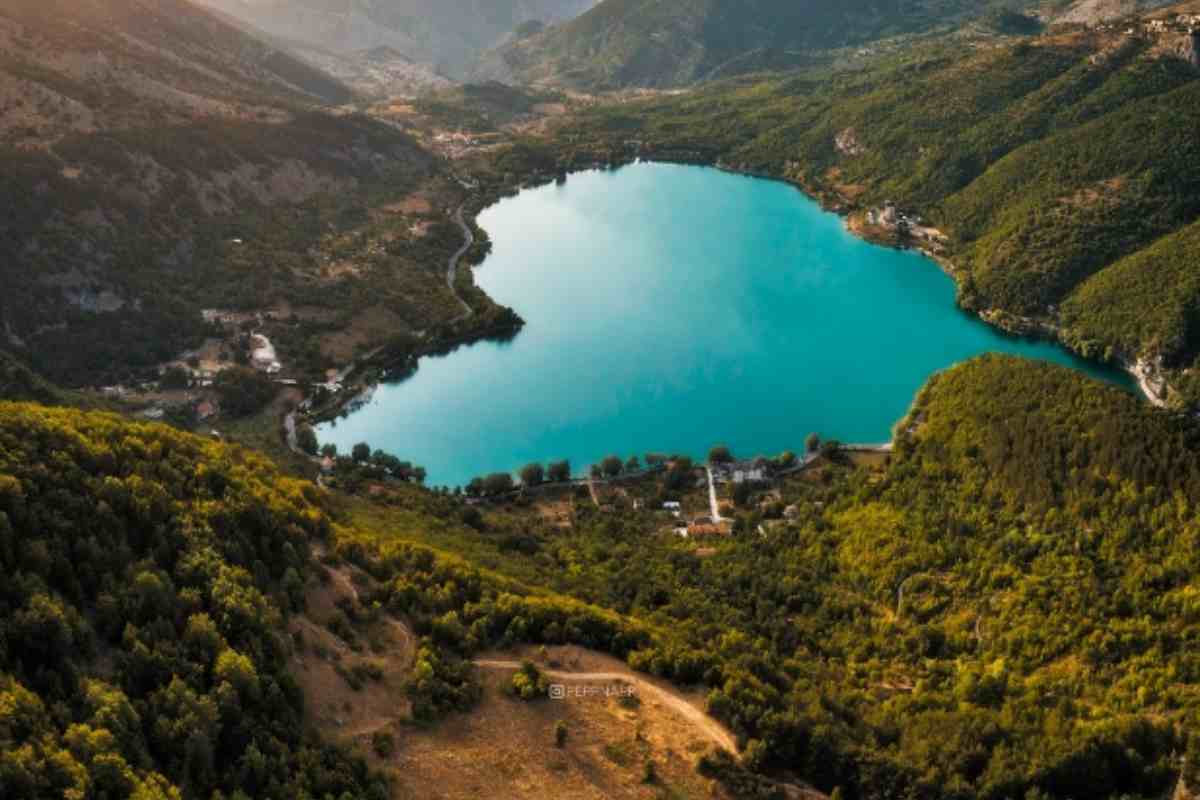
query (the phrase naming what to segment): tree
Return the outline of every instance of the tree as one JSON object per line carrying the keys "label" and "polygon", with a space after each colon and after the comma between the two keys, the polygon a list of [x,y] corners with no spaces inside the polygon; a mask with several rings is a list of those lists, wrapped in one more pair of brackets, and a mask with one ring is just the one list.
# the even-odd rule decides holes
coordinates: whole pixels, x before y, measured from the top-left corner
{"label": "tree", "polygon": [[494,473],[484,478],[482,482],[483,494],[491,496],[503,494],[510,492],[514,489],[514,482],[511,474],[507,473]]}
{"label": "tree", "polygon": [[638,472],[641,468],[640,463],[636,455],[631,455],[625,465],[626,472]]}
{"label": "tree", "polygon": [[562,749],[565,745],[568,737],[568,728],[566,722],[563,720],[558,720],[555,725],[555,746]]}
{"label": "tree", "polygon": [[805,445],[807,453],[814,453],[819,450],[821,443],[820,436],[815,432],[808,435],[805,441]]}
{"label": "tree", "polygon": [[732,497],[734,504],[738,507],[745,507],[748,503],[751,496],[751,488],[748,482],[735,483],[732,490]]}
{"label": "tree", "polygon": [[353,460],[357,463],[362,464],[368,462],[371,457],[372,452],[369,444],[365,442],[360,442],[353,446],[351,454]]}
{"label": "tree", "polygon": [[724,445],[718,445],[710,449],[708,456],[709,463],[714,464],[730,463],[734,460],[730,449]]}
{"label": "tree", "polygon": [[836,440],[827,440],[820,445],[820,452],[823,457],[831,460],[835,458],[840,454],[842,447],[841,443]]}
{"label": "tree", "polygon": [[666,475],[664,482],[668,489],[674,491],[680,491],[688,488],[692,476],[693,462],[689,457],[680,457],[673,460],[671,466]]}
{"label": "tree", "polygon": [[650,452],[644,455],[644,460],[648,467],[658,467],[662,465],[667,461],[667,457],[660,453]]}
{"label": "tree", "polygon": [[621,474],[623,467],[623,462],[618,456],[612,455],[605,458],[600,465],[600,469],[605,476],[612,478]]}
{"label": "tree", "polygon": [[557,483],[569,481],[571,477],[571,469],[569,461],[563,460],[550,463],[547,472],[547,479],[553,483]]}
{"label": "tree", "polygon": [[265,375],[255,370],[244,367],[234,367],[221,371],[214,380],[213,387],[218,394],[223,412],[236,417],[250,416],[263,408],[276,396],[278,387]]}
{"label": "tree", "polygon": [[300,428],[297,432],[297,444],[302,451],[310,455],[315,456],[318,452],[319,443],[315,432],[313,428],[307,425]]}
{"label": "tree", "polygon": [[797,463],[797,457],[795,453],[791,451],[784,451],[777,459],[777,464],[782,469],[787,469],[793,466]]}
{"label": "tree", "polygon": [[530,463],[521,469],[519,474],[521,482],[525,487],[535,487],[543,483],[545,475],[545,471],[542,465],[538,463]]}
{"label": "tree", "polygon": [[653,784],[657,782],[658,776],[655,762],[651,759],[647,758],[644,763],[642,781],[643,784]]}
{"label": "tree", "polygon": [[475,506],[469,506],[461,512],[460,518],[464,524],[477,531],[482,531],[486,525],[482,514]]}
{"label": "tree", "polygon": [[338,453],[337,445],[333,443],[327,443],[321,447],[320,453],[323,457],[336,458]]}
{"label": "tree", "polygon": [[172,390],[185,389],[190,386],[191,378],[189,371],[179,366],[171,366],[165,370],[160,379],[159,383],[161,388],[167,390]]}
{"label": "tree", "polygon": [[532,700],[544,697],[548,694],[549,685],[546,679],[531,661],[522,661],[521,667],[513,676],[509,689],[512,694],[523,700]]}

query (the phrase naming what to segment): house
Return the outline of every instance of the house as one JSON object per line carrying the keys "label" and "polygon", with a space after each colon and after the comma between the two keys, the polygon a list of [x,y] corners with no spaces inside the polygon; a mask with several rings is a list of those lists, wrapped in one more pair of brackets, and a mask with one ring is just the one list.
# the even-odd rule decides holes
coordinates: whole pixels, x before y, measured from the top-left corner
{"label": "house", "polygon": [[726,531],[719,525],[710,522],[704,524],[693,522],[688,526],[687,530],[689,537],[710,536],[718,536],[725,535]]}
{"label": "house", "polygon": [[732,473],[732,481],[735,483],[760,483],[767,480],[766,472],[765,468],[757,467],[735,469]]}
{"label": "house", "polygon": [[333,472],[335,467],[335,462],[333,458],[327,455],[321,460],[321,469],[322,473],[329,474]]}
{"label": "house", "polygon": [[680,503],[676,501],[668,501],[663,503],[662,509],[670,512],[677,518],[681,516],[682,508]]}

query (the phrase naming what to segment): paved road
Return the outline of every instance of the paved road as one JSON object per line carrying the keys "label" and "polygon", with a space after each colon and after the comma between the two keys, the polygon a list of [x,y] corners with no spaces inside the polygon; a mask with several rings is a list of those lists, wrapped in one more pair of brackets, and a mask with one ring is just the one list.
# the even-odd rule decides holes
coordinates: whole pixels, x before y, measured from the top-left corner
{"label": "paved road", "polygon": [[725,520],[720,514],[719,507],[716,493],[714,479],[711,467],[706,465],[705,469],[706,471],[709,489],[709,494],[711,510],[711,515],[714,523],[719,523]]}
{"label": "paved road", "polygon": [[473,315],[474,311],[468,303],[459,296],[456,287],[456,278],[458,265],[461,259],[474,244],[474,234],[463,218],[463,206],[460,205],[453,217],[464,233],[464,243],[454,255],[449,260],[447,276],[447,283],[449,288],[464,309],[463,313],[452,321],[456,323]]}
{"label": "paved road", "polygon": [[[635,675],[613,672],[566,672],[557,670],[543,669],[538,670],[549,679],[567,681],[624,682],[635,685],[639,692],[643,692],[678,713],[692,723],[716,744],[733,754],[737,754],[736,741],[730,732],[715,720],[683,698],[649,681]],[[518,670],[522,663],[515,661],[476,660],[474,665],[487,669],[507,669]]]}

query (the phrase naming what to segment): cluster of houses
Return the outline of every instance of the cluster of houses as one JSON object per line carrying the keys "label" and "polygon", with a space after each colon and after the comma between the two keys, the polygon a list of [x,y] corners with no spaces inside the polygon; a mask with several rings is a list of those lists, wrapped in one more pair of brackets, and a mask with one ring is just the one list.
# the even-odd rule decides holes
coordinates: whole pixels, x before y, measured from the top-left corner
{"label": "cluster of houses", "polygon": [[[1141,24],[1126,24],[1123,31],[1125,36],[1133,36],[1144,35],[1159,36],[1175,33],[1200,34],[1200,14],[1179,14],[1177,15],[1147,20]],[[1121,23],[1105,22],[1097,26],[1098,31],[1114,31],[1119,29]]]}
{"label": "cluster of houses", "polygon": [[682,538],[696,538],[712,536],[724,536],[729,534],[731,530],[727,522],[715,520],[709,515],[700,515],[690,518],[685,517],[681,504],[676,501],[669,501],[662,504],[662,510],[671,514],[674,518],[673,531]]}
{"label": "cluster of houses", "polygon": [[1150,20],[1145,24],[1144,28],[1147,33],[1154,34],[1183,33],[1194,33],[1200,30],[1200,14],[1182,14],[1171,18],[1155,19]]}
{"label": "cluster of houses", "polygon": [[877,209],[867,210],[866,219],[868,225],[894,230],[898,232],[905,233],[922,228],[924,221],[919,215],[903,212],[891,201],[885,201],[884,205]]}
{"label": "cluster of houses", "polygon": [[502,140],[502,135],[497,133],[467,133],[460,130],[456,132],[442,132],[435,135],[431,141],[444,157],[453,160],[459,159],[477,149],[495,144]]}

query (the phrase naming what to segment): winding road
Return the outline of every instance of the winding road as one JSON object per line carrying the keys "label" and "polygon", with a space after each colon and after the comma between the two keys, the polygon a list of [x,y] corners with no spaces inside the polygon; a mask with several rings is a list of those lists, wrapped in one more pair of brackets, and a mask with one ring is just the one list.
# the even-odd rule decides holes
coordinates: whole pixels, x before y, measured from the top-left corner
{"label": "winding road", "polygon": [[[730,732],[712,718],[685,699],[649,681],[635,675],[613,672],[566,672],[558,670],[538,668],[544,676],[555,680],[570,681],[622,682],[634,685],[637,689],[676,712],[693,724],[715,743],[735,755],[738,751],[736,741]],[[478,668],[516,670],[523,665],[517,661],[509,661],[480,659],[473,662]]]}
{"label": "winding road", "polygon": [[460,205],[453,216],[455,220],[462,230],[464,235],[464,244],[451,257],[448,264],[447,283],[451,292],[463,307],[464,312],[453,320],[451,324],[459,322],[472,316],[474,312],[470,305],[458,294],[456,287],[457,268],[461,259],[474,244],[474,234],[463,218],[463,210],[464,206]]}

